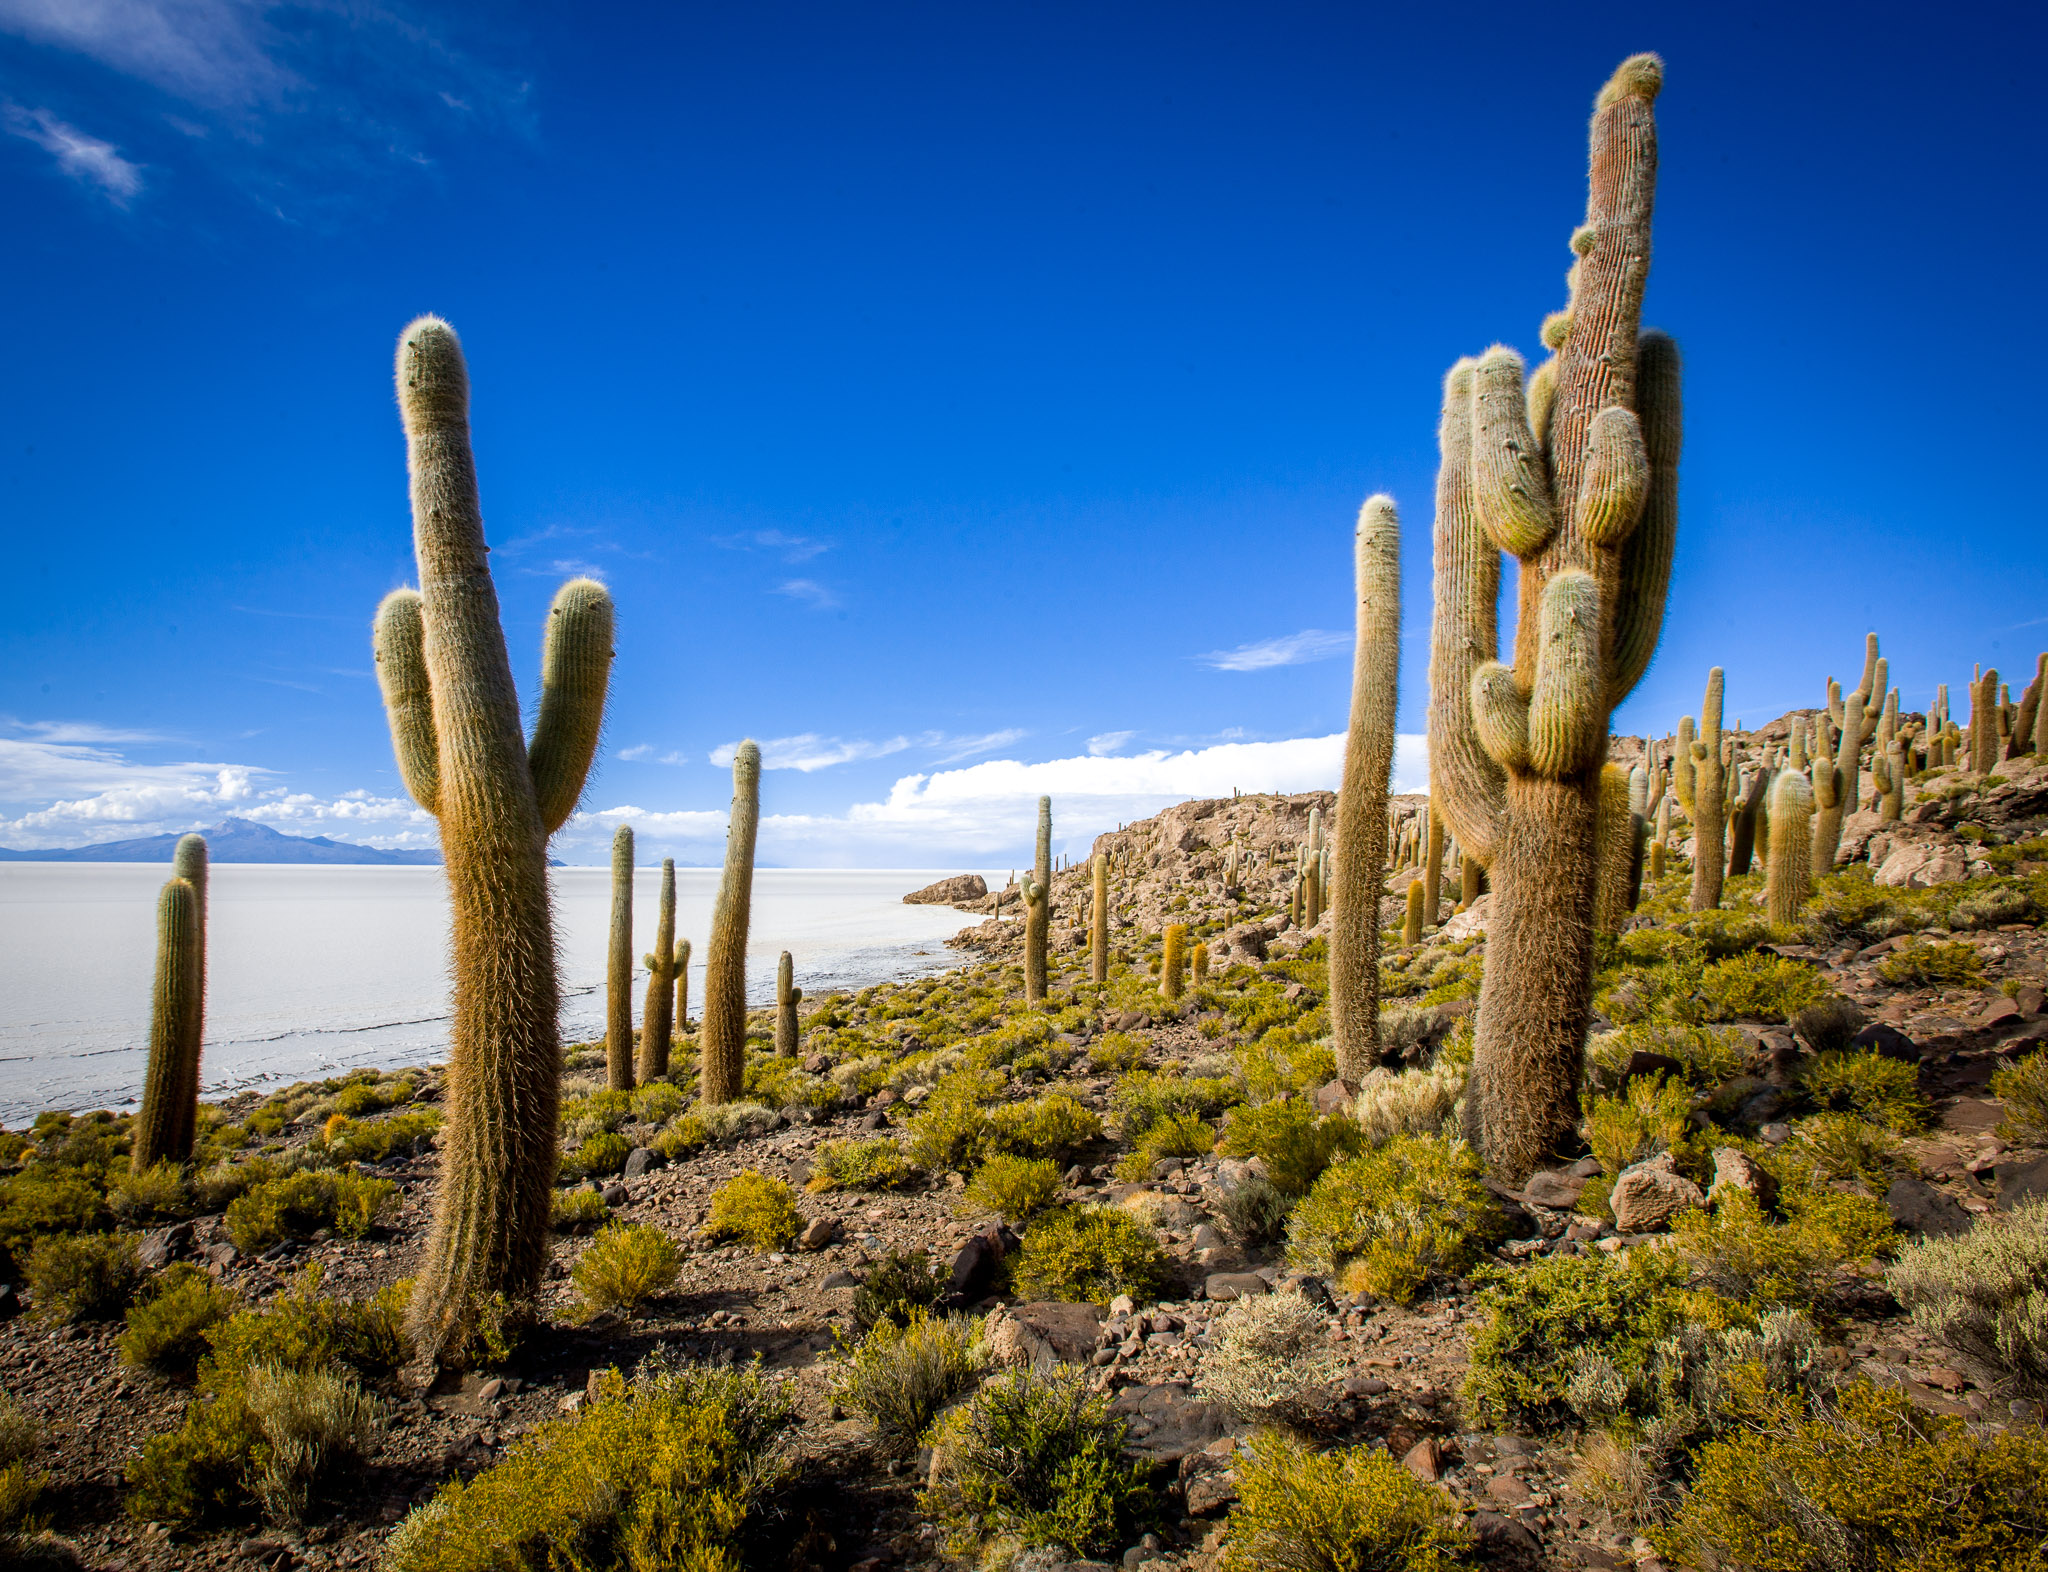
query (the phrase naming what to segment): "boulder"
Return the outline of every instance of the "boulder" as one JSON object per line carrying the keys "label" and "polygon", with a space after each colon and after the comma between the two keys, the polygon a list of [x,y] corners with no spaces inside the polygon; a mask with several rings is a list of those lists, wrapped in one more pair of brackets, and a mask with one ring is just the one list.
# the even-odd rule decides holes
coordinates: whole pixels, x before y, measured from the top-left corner
{"label": "boulder", "polygon": [[952,1266],[949,1288],[943,1302],[950,1308],[961,1308],[986,1298],[996,1285],[1002,1261],[1019,1243],[1019,1237],[1008,1228],[991,1226],[971,1236],[957,1253]]}
{"label": "boulder", "polygon": [[1059,1358],[1070,1361],[1084,1360],[1095,1348],[1103,1318],[1103,1310],[1095,1304],[1045,1301],[1014,1306],[1006,1313],[1009,1320],[1027,1327],[1050,1347]]}
{"label": "boulder", "polygon": [[1524,1203],[1560,1210],[1569,1210],[1575,1207],[1587,1180],[1567,1172],[1551,1170],[1540,1170],[1529,1177],[1519,1196]]}
{"label": "boulder", "polygon": [[946,904],[985,899],[989,892],[984,880],[979,874],[965,874],[938,881],[901,898],[904,904]]}
{"label": "boulder", "polygon": [[1001,1367],[1028,1368],[1044,1374],[1059,1363],[1059,1356],[1050,1343],[1030,1326],[998,1310],[986,1319],[983,1326],[984,1348],[991,1362]]}
{"label": "boulder", "polygon": [[1998,1188],[1997,1208],[2002,1211],[2009,1210],[2020,1201],[2048,1194],[2048,1157],[2038,1157],[2026,1162],[2000,1162],[1996,1169]]}
{"label": "boulder", "polygon": [[1922,1055],[1914,1040],[1888,1022],[1874,1021],[1861,1028],[1852,1040],[1852,1047],[1857,1050],[1874,1052],[1884,1057],[1915,1065],[1920,1063]]}
{"label": "boulder", "polygon": [[1677,1212],[1702,1206],[1705,1198],[1699,1187],[1675,1171],[1674,1158],[1667,1152],[1625,1169],[1617,1178],[1609,1203],[1619,1233],[1637,1234],[1663,1230]]}
{"label": "boulder", "polygon": [[1205,1294],[1208,1299],[1216,1301],[1228,1301],[1265,1294],[1271,1291],[1268,1283],[1255,1272],[1210,1274],[1205,1281]]}
{"label": "boulder", "polygon": [[1971,1225],[1970,1216],[1953,1197],[1921,1179],[1902,1177],[1893,1182],[1885,1196],[1885,1203],[1894,1223],[1899,1229],[1915,1238],[1948,1238],[1967,1233]]}
{"label": "boulder", "polygon": [[1968,862],[1960,848],[1924,842],[1893,843],[1873,875],[1874,881],[1879,886],[1922,890],[1938,884],[1959,881],[1967,876]]}
{"label": "boulder", "polygon": [[839,1226],[836,1220],[825,1216],[812,1220],[803,1231],[799,1239],[800,1248],[807,1251],[816,1251],[827,1247],[839,1237]]}
{"label": "boulder", "polygon": [[636,1179],[642,1177],[658,1163],[658,1154],[651,1149],[643,1146],[634,1148],[629,1154],[622,1175],[628,1179]]}
{"label": "boulder", "polygon": [[1152,1386],[1132,1386],[1119,1393],[1110,1412],[1127,1420],[1130,1429],[1126,1448],[1141,1457],[1177,1465],[1222,1437],[1226,1429],[1224,1412],[1216,1405],[1190,1395],[1186,1382],[1170,1382]]}
{"label": "boulder", "polygon": [[1228,928],[1218,939],[1219,959],[1235,957],[1254,962],[1263,960],[1274,933],[1269,925],[1258,923],[1243,923]]}
{"label": "boulder", "polygon": [[1715,1176],[1707,1192],[1706,1201],[1712,1205],[1726,1192],[1737,1189],[1746,1191],[1753,1196],[1760,1206],[1769,1207],[1776,1198],[1778,1185],[1774,1177],[1745,1153],[1731,1146],[1714,1150]]}

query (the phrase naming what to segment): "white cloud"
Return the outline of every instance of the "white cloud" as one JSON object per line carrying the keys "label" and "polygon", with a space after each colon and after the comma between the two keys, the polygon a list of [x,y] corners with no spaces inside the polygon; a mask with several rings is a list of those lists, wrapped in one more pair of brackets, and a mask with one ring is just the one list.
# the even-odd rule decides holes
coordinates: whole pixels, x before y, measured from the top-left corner
{"label": "white cloud", "polygon": [[[808,773],[850,762],[887,756],[912,747],[911,739],[900,736],[880,741],[826,737],[812,732],[789,737],[772,739],[760,743],[763,770],[792,770]],[[723,768],[730,767],[739,744],[735,741],[716,746],[707,757],[711,764]]]}
{"label": "white cloud", "polygon": [[1099,757],[1113,755],[1125,747],[1136,734],[1132,729],[1102,733],[1091,737],[1087,740],[1087,751],[1092,756]]}
{"label": "white cloud", "polygon": [[226,106],[277,98],[299,80],[272,57],[278,41],[262,15],[270,7],[257,0],[0,0],[0,28],[31,40],[83,54],[105,66],[193,101]]}
{"label": "white cloud", "polygon": [[809,579],[791,579],[776,587],[774,593],[786,596],[818,610],[832,609],[840,605],[841,601],[837,594],[826,586]]}
{"label": "white cloud", "polygon": [[934,763],[941,766],[1004,748],[1028,735],[1022,728],[1008,728],[981,735],[951,738],[930,732],[921,740],[924,745],[946,751]]}
{"label": "white cloud", "polygon": [[1254,671],[1318,661],[1340,654],[1351,646],[1352,635],[1315,629],[1237,647],[1233,650],[1209,652],[1196,658],[1215,669],[1231,671]]}
{"label": "white cloud", "polygon": [[637,761],[647,759],[653,755],[654,750],[652,744],[639,744],[630,747],[618,749],[613,756],[623,761]]}
{"label": "white cloud", "polygon": [[777,529],[766,529],[712,538],[712,544],[728,549],[742,550],[757,549],[773,552],[790,565],[806,561],[831,549],[832,543],[811,537],[789,534]]}
{"label": "white cloud", "polygon": [[114,205],[125,208],[142,189],[141,166],[123,158],[113,144],[90,135],[57,118],[46,109],[29,110],[10,104],[0,107],[0,122],[9,134],[29,141],[52,155],[63,173],[98,190]]}

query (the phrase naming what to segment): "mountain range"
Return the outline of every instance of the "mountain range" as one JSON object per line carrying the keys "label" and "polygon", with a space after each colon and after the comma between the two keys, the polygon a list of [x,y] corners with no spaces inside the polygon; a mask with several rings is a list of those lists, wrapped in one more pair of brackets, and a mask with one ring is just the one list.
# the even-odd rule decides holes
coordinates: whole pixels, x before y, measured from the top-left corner
{"label": "mountain range", "polygon": [[[304,837],[286,835],[258,822],[232,817],[199,832],[207,841],[210,863],[438,865],[443,861],[439,850],[388,850],[348,843],[322,836]],[[169,862],[180,835],[169,833],[144,838],[63,849],[12,850],[0,847],[0,860],[67,862]]]}

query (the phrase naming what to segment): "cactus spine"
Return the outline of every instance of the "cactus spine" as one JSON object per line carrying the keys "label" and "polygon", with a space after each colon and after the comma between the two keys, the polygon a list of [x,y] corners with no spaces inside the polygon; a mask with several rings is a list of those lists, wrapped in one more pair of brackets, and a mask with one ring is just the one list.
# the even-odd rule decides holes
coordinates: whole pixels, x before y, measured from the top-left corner
{"label": "cactus spine", "polygon": [[1353,680],[1344,765],[1334,812],[1335,841],[1331,883],[1330,1010],[1338,1079],[1357,1088],[1380,1056],[1379,1013],[1380,897],[1388,851],[1388,794],[1395,743],[1400,647],[1400,525],[1393,499],[1377,493],[1362,505],[1354,535],[1355,646]]}
{"label": "cactus spine", "polygon": [[631,1090],[635,1083],[632,997],[634,833],[631,827],[623,824],[615,831],[612,853],[611,878],[612,895],[607,956],[607,984],[606,1049],[608,1084],[612,1090]]}
{"label": "cactus spine", "polygon": [[1633,824],[1629,806],[1629,777],[1618,765],[1608,764],[1600,771],[1597,816],[1597,860],[1595,926],[1600,933],[1618,933],[1629,908],[1629,872],[1633,841]]}
{"label": "cactus spine", "polygon": [[1097,985],[1108,981],[1109,956],[1108,951],[1109,913],[1108,882],[1109,872],[1107,855],[1099,853],[1092,860],[1090,930],[1091,978]]}
{"label": "cactus spine", "polygon": [[1022,889],[1025,906],[1025,939],[1024,980],[1027,1003],[1037,1004],[1044,1000],[1047,989],[1047,944],[1049,927],[1051,812],[1049,796],[1040,796],[1039,805],[1034,868],[1025,874]]}
{"label": "cactus spine", "polygon": [[1185,924],[1174,923],[1166,926],[1163,932],[1160,991],[1167,1000],[1179,1000],[1183,991],[1183,977],[1187,928]]}
{"label": "cactus spine", "polygon": [[673,859],[662,860],[655,948],[644,957],[649,973],[638,1054],[637,1079],[642,1084],[667,1075],[678,1000],[679,969],[675,937],[675,872]]}
{"label": "cactus spine", "polygon": [[521,735],[520,710],[491,580],[469,436],[467,372],[455,332],[436,317],[421,317],[400,338],[395,381],[406,434],[420,589],[395,591],[380,605],[373,642],[400,774],[417,803],[438,819],[452,913],[454,995],[437,1213],[408,1310],[408,1327],[421,1354],[433,1360],[461,1356],[481,1300],[500,1293],[515,1304],[530,1302],[548,1257],[552,1190],[557,1164],[560,1055],[556,961],[546,864],[546,840],[574,811],[601,729],[612,651],[612,605],[606,589],[589,579],[572,580],[558,592],[549,617],[539,706],[531,741]]}
{"label": "cactus spine", "polygon": [[150,1045],[140,1110],[134,1123],[130,1170],[139,1173],[161,1161],[183,1162],[190,1158],[196,1115],[186,1113],[188,1083],[195,1085],[199,1043],[192,1030],[200,1018],[203,971],[203,932],[199,894],[189,880],[173,876],[161,889],[158,908],[158,940],[153,991]]}
{"label": "cactus spine", "polygon": [[1809,820],[1813,810],[1814,792],[1806,777],[1793,767],[1778,772],[1772,787],[1769,814],[1773,830],[1766,860],[1766,907],[1771,923],[1792,924],[1811,891],[1813,868],[1811,860],[1813,841]]}
{"label": "cactus spine", "polygon": [[741,743],[733,759],[734,786],[723,870],[709,937],[700,1042],[700,1096],[708,1104],[722,1104],[737,1097],[743,1085],[746,1005],[745,958],[750,921],[752,876],[759,817],[760,751],[750,739]]}
{"label": "cactus spine", "polygon": [[778,1056],[795,1056],[798,1038],[798,1010],[803,990],[793,984],[793,959],[790,952],[783,951],[778,958],[776,1008],[774,1027],[774,1048]]}
{"label": "cactus spine", "polygon": [[[1651,105],[1662,83],[1662,63],[1646,54],[1623,63],[1595,103],[1586,223],[1573,234],[1569,306],[1544,328],[1555,355],[1525,383],[1522,359],[1503,347],[1455,365],[1447,378],[1439,475],[1430,739],[1433,802],[1461,843],[1479,853],[1495,889],[1468,1101],[1468,1130],[1498,1179],[1516,1180],[1574,1139],[1585,1034],[1590,1026],[1599,781],[1610,712],[1637,684],[1659,640],[1676,531],[1676,473],[1680,436],[1678,353],[1668,338],[1639,331],[1649,254],[1657,143]],[[1521,559],[1518,619],[1512,665],[1498,663],[1495,606],[1502,550]]]}
{"label": "cactus spine", "polygon": [[1693,883],[1690,907],[1693,911],[1712,910],[1719,906],[1725,866],[1726,772],[1721,726],[1724,686],[1724,673],[1718,666],[1710,671],[1705,692],[1699,738],[1691,744],[1694,779],[1694,836]]}

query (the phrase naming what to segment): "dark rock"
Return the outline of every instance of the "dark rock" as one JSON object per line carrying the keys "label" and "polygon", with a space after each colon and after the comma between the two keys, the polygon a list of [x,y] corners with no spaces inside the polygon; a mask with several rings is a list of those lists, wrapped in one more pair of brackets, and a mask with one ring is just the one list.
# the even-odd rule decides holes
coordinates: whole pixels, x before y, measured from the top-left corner
{"label": "dark rock", "polygon": [[1047,1343],[1060,1358],[1070,1361],[1085,1359],[1096,1346],[1103,1317],[1103,1310],[1094,1304],[1047,1301],[1014,1306],[1008,1313],[1011,1318],[1024,1324]]}
{"label": "dark rock", "polygon": [[192,1245],[194,1232],[193,1223],[188,1220],[165,1228],[148,1232],[138,1248],[138,1258],[144,1270],[158,1270],[188,1252]]}
{"label": "dark rock", "polygon": [[860,1279],[850,1271],[836,1270],[825,1275],[819,1284],[820,1289],[828,1291],[857,1288],[860,1284]]}
{"label": "dark rock", "polygon": [[1589,1155],[1580,1158],[1563,1171],[1575,1178],[1582,1180],[1589,1180],[1599,1176],[1602,1171],[1602,1165],[1598,1159]]}
{"label": "dark rock", "polygon": [[1776,1122],[1789,1105],[1786,1095],[1777,1088],[1767,1088],[1741,1103],[1734,1116],[1738,1125],[1750,1128],[1758,1128]]}
{"label": "dark rock", "polygon": [[1892,1184],[1885,1197],[1886,1205],[1896,1226],[1916,1238],[1950,1238],[1969,1232],[1971,1217],[1953,1197],[1918,1178],[1900,1177]]}
{"label": "dark rock", "polygon": [[1997,1165],[1998,1198],[1996,1204],[2000,1211],[2009,1210],[2021,1200],[2048,1194],[2048,1157],[2040,1157],[2024,1162],[2002,1162]]}
{"label": "dark rock", "polygon": [[956,1255],[952,1267],[949,1289],[943,1301],[948,1308],[961,1308],[978,1302],[989,1295],[997,1285],[1002,1261],[1019,1244],[1019,1237],[1007,1227],[990,1226],[971,1237]]}
{"label": "dark rock", "polygon": [[1347,1112],[1353,1099],[1340,1079],[1334,1079],[1317,1090],[1315,1097],[1315,1106],[1318,1113],[1325,1115],[1341,1114]]}
{"label": "dark rock", "polygon": [[1255,1296],[1270,1292],[1270,1285],[1256,1273],[1218,1273],[1209,1275],[1205,1282],[1205,1295],[1209,1300],[1226,1301]]}
{"label": "dark rock", "polygon": [[1415,1443],[1402,1458],[1402,1464],[1419,1482],[1434,1485],[1442,1473],[1442,1457],[1438,1443],[1434,1437],[1425,1437]]}
{"label": "dark rock", "polygon": [[1521,1192],[1521,1199],[1526,1203],[1567,1211],[1576,1206],[1587,1180],[1565,1172],[1550,1170],[1539,1170],[1526,1181]]}
{"label": "dark rock", "polygon": [[1676,1058],[1643,1050],[1633,1051],[1623,1072],[1625,1080],[1645,1076],[1659,1075],[1674,1078],[1682,1078],[1685,1070],[1685,1064]]}
{"label": "dark rock", "polygon": [[1533,1556],[1541,1552],[1541,1542],[1532,1530],[1506,1515],[1491,1510],[1473,1513],[1467,1524],[1476,1542],[1481,1555],[1489,1560]]}
{"label": "dark rock", "polygon": [[11,1285],[0,1283],[0,1324],[10,1321],[21,1313],[23,1307],[19,1296]]}
{"label": "dark rock", "polygon": [[1859,1050],[1874,1051],[1883,1057],[1917,1065],[1922,1057],[1921,1050],[1910,1037],[1887,1022],[1874,1021],[1861,1028],[1852,1041],[1852,1047]]}
{"label": "dark rock", "polygon": [[1333,1296],[1327,1284],[1322,1278],[1313,1275],[1303,1277],[1294,1285],[1296,1290],[1306,1302],[1326,1311],[1333,1310],[1335,1305]]}
{"label": "dark rock", "polygon": [[636,1179],[643,1176],[658,1163],[658,1154],[649,1147],[636,1147],[629,1153],[622,1175],[627,1179]]}
{"label": "dark rock", "polygon": [[809,1054],[802,1062],[802,1067],[805,1073],[816,1076],[825,1074],[831,1067],[831,1061],[827,1055],[821,1052]]}
{"label": "dark rock", "polygon": [[1153,1386],[1136,1386],[1125,1389],[1112,1404],[1111,1412],[1130,1421],[1130,1437],[1126,1448],[1139,1456],[1178,1465],[1192,1454],[1200,1452],[1225,1433],[1224,1413],[1218,1406],[1189,1395],[1185,1382],[1171,1382]]}
{"label": "dark rock", "polygon": [[624,1183],[615,1183],[602,1188],[602,1196],[607,1205],[615,1209],[629,1203],[632,1195]]}

